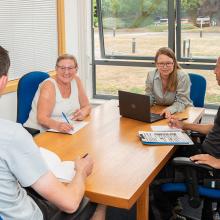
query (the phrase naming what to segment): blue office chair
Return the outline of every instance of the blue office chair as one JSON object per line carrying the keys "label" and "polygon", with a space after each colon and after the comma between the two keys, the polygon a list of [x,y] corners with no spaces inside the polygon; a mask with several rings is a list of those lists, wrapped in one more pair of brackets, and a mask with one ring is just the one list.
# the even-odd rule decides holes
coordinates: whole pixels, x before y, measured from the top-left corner
{"label": "blue office chair", "polygon": [[[35,71],[26,74],[20,78],[18,85],[17,92],[17,122],[22,124],[25,123],[29,116],[29,113],[31,109],[32,101],[40,83],[49,77],[48,73],[43,72],[39,71]],[[35,129],[24,127],[33,135],[34,135],[40,132],[40,131]]]}
{"label": "blue office chair", "polygon": [[204,107],[204,102],[206,90],[206,79],[201,75],[193,73],[189,73],[189,75],[191,83],[190,93],[190,97],[193,102],[193,105],[196,107]]}
{"label": "blue office chair", "polygon": [[[196,107],[204,107],[204,103],[206,91],[206,79],[201,75],[193,73],[189,73],[189,75],[191,83],[190,93],[190,97],[193,102],[193,105]],[[196,145],[195,140],[198,141],[200,138],[200,142],[199,145],[205,139],[205,135],[201,134],[197,132],[191,131],[190,135]],[[201,118],[199,122],[201,122],[202,119]]]}

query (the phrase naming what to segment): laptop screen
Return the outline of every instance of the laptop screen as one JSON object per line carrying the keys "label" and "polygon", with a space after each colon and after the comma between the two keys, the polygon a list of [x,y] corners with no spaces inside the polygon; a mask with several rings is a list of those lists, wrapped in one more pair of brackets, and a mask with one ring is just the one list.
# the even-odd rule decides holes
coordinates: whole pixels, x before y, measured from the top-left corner
{"label": "laptop screen", "polygon": [[138,94],[125,91],[118,91],[119,99],[119,101],[120,115],[137,120],[151,123],[152,122],[158,120],[163,119],[163,116],[159,116],[158,119],[153,120],[151,117],[150,108],[151,108],[150,103],[150,96],[145,95],[141,94]]}

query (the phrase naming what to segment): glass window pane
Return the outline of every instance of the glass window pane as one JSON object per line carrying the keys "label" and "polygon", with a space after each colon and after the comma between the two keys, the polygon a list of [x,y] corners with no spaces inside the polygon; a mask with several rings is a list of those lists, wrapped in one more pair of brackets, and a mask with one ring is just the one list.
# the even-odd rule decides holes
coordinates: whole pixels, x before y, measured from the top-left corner
{"label": "glass window pane", "polygon": [[147,74],[152,68],[143,67],[113,66],[97,65],[96,68],[96,94],[107,95],[118,95],[118,90],[124,90],[136,93],[144,94],[145,92],[145,82],[147,75]]}
{"label": "glass window pane", "polygon": [[201,59],[207,58],[212,59],[216,58],[219,54],[220,48],[220,40],[219,42],[220,34],[220,1],[203,0],[197,1],[193,1],[181,0],[181,58],[190,58],[194,59],[203,58]]}
{"label": "glass window pane", "polygon": [[151,1],[153,0],[125,0],[101,0],[102,18],[103,29],[104,39],[105,55],[110,56],[153,56],[158,48],[164,46],[168,45],[168,0]]}
{"label": "glass window pane", "polygon": [[[96,95],[116,95],[119,89],[137,93],[144,94],[145,92],[145,82],[148,72],[154,68],[146,67],[132,67],[101,65],[96,65]],[[210,104],[219,105],[220,101],[220,90],[216,80],[215,74],[214,74],[213,70],[205,70],[185,69],[185,73],[194,73],[202,75],[206,78],[207,86],[205,101],[206,104]]]}

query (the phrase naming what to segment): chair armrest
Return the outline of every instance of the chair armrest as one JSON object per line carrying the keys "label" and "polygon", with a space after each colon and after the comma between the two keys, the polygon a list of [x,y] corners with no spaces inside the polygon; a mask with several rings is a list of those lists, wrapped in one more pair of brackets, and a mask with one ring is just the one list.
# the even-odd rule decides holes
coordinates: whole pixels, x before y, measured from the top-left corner
{"label": "chair armrest", "polygon": [[28,127],[22,126],[33,136],[34,136],[39,133],[40,133],[40,130]]}
{"label": "chair armrest", "polygon": [[189,135],[193,141],[195,143],[193,144],[199,145],[203,142],[206,137],[206,135],[198,132],[196,131],[191,131],[190,130]]}
{"label": "chair armrest", "polygon": [[175,166],[189,166],[194,167],[200,169],[204,169],[209,171],[213,171],[215,169],[211,167],[212,166],[202,164],[198,164],[194,162],[187,157],[177,157],[173,159],[172,162],[174,165]]}
{"label": "chair armrest", "polygon": [[200,133],[196,131],[190,131],[190,136],[193,137],[197,137],[204,138],[207,136],[204,134]]}

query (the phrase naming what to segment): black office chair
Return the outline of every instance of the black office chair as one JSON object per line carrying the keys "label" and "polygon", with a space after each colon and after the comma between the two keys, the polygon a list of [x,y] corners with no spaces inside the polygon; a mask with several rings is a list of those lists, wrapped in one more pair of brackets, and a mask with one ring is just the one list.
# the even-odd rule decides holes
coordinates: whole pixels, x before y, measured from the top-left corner
{"label": "black office chair", "polygon": [[[21,77],[18,83],[17,94],[17,122],[22,124],[22,125],[27,121],[31,109],[32,101],[40,83],[49,77],[48,73],[43,72],[39,71],[36,71],[28,73]],[[39,133],[40,131],[36,129],[25,127],[24,128],[33,136]]]}
{"label": "black office chair", "polygon": [[[201,171],[204,169],[210,171],[213,169],[207,166],[202,165],[198,165],[192,162],[187,158],[174,158],[172,162],[175,167],[184,174],[185,177],[184,182],[172,182],[161,185],[162,191],[169,193],[173,192],[181,195],[184,194],[189,194],[189,201],[188,199],[189,205],[193,208],[197,208],[201,205],[202,198],[208,197],[204,201],[204,205],[205,209],[202,212],[203,219],[207,218],[203,216],[206,216],[210,214],[210,202],[207,202],[209,193],[212,198],[212,193],[208,188],[204,186],[199,184],[197,180],[197,170]],[[206,90],[206,81],[204,77],[200,75],[192,73],[189,73],[190,80],[191,82],[190,97],[195,107],[204,107],[204,102]],[[195,145],[199,147],[205,138],[205,135],[197,132],[192,131],[189,133]],[[220,196],[220,190],[219,193]]]}
{"label": "black office chair", "polygon": [[217,171],[208,165],[197,164],[193,162],[188,158],[182,157],[178,157],[173,159],[172,163],[178,170],[178,171],[183,173],[184,180],[181,182],[166,183],[161,185],[162,191],[169,193],[188,194],[188,202],[191,207],[196,209],[200,206],[203,200],[203,206],[202,211],[201,220],[213,220],[213,213],[212,202],[220,202],[220,179],[213,179],[212,174]]}

